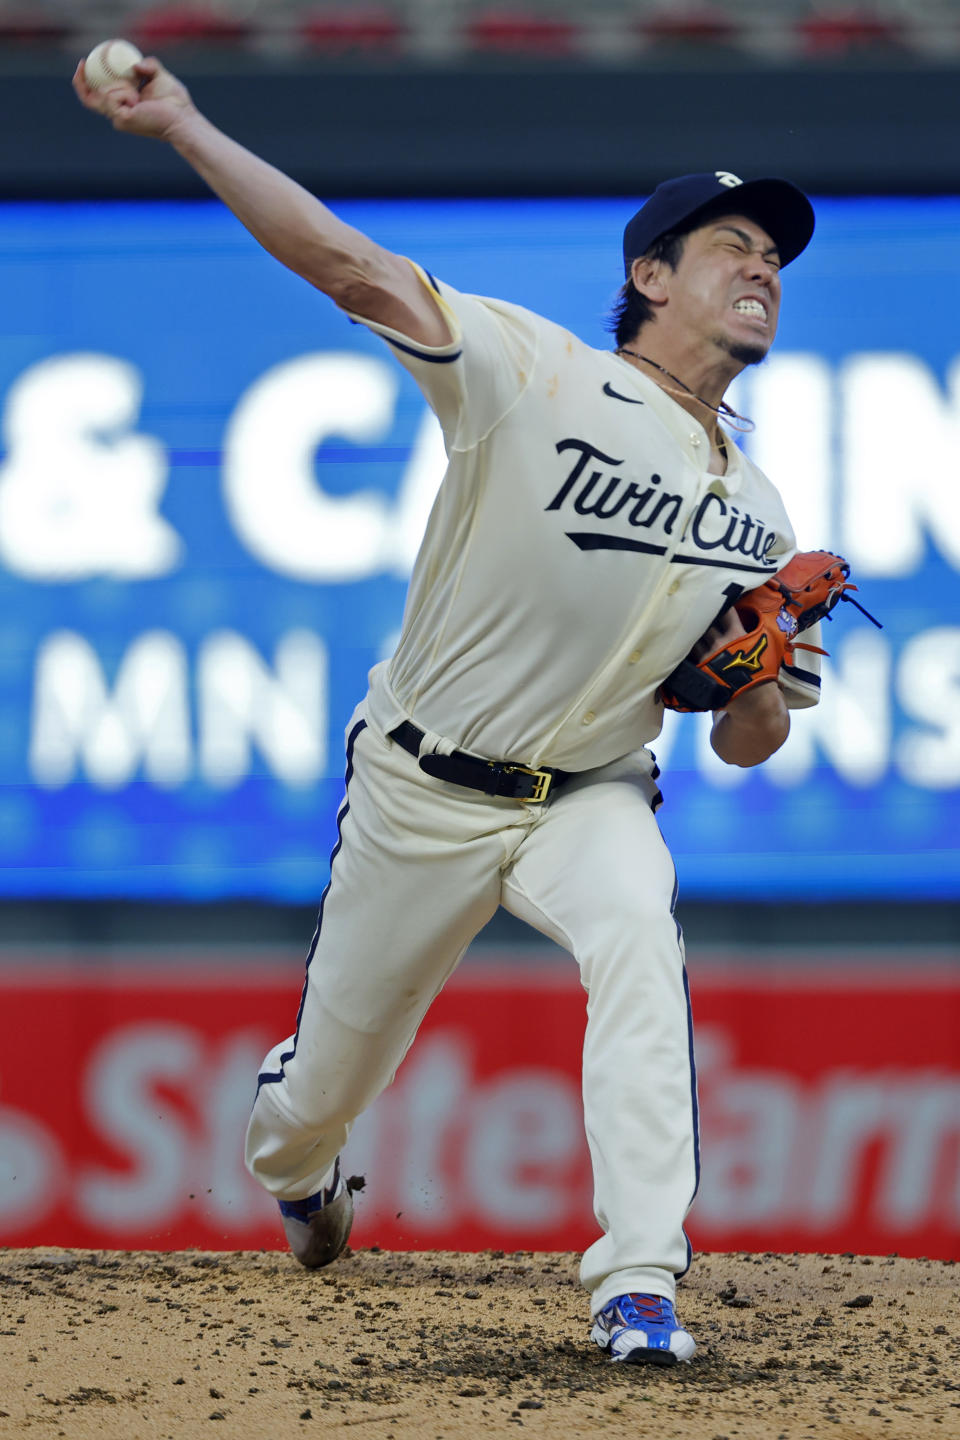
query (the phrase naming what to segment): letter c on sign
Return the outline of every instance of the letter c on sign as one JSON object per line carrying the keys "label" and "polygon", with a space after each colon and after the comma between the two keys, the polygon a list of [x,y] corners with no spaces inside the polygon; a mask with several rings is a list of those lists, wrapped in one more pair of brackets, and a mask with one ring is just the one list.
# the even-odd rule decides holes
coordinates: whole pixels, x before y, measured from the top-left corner
{"label": "letter c on sign", "polygon": [[272,368],[244,392],[230,420],[224,440],[223,477],[225,506],[238,538],[258,561],[278,573],[305,581],[342,582],[365,578],[383,568],[392,513],[386,497],[369,488],[340,497],[325,493],[314,477],[314,455],[324,440],[337,436],[355,444],[373,444],[383,439],[393,421],[398,381],[385,362],[351,352],[307,354]]}

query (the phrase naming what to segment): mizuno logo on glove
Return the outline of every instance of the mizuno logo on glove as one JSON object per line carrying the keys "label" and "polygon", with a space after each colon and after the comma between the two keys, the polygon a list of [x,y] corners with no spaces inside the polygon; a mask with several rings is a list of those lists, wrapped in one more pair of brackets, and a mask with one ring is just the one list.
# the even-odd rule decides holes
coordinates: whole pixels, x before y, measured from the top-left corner
{"label": "mizuno logo on glove", "polygon": [[753,674],[762,669],[762,657],[768,645],[767,635],[762,635],[756,643],[751,651],[747,652],[741,651],[735,653],[724,663],[719,667],[724,673],[728,671],[739,667]]}

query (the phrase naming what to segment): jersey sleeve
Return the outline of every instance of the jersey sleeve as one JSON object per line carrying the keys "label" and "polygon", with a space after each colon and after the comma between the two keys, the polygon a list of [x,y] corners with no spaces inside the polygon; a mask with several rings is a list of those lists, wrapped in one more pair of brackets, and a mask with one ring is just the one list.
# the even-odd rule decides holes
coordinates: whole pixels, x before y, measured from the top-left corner
{"label": "jersey sleeve", "polygon": [[441,423],[447,449],[471,449],[503,419],[529,385],[538,349],[536,317],[518,306],[458,292],[414,264],[420,282],[428,287],[445,317],[452,337],[448,345],[428,347],[386,326],[347,311],[349,318],[381,336],[418,384]]}
{"label": "jersey sleeve", "polygon": [[792,664],[783,663],[780,668],[778,679],[788,709],[808,708],[818,704],[820,697],[821,654],[817,652],[821,645],[821,626],[818,622],[798,634],[797,639],[803,645],[816,646],[817,650],[794,648]]}

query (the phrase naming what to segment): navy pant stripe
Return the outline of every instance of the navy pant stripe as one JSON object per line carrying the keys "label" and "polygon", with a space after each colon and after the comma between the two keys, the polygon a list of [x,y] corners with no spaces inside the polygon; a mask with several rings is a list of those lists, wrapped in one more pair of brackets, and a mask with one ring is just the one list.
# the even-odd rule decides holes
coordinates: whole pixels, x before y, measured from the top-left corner
{"label": "navy pant stripe", "polygon": [[[690,1067],[692,1116],[694,1155],[694,1186],[690,1202],[691,1206],[699,1190],[701,1170],[699,1122],[699,1111],[694,1044],[692,1008],[687,970],[684,964],[682,970],[682,979],[686,1004],[689,1061]],[[670,909],[676,927],[678,942],[682,958],[682,929],[674,914],[680,885],[675,870],[675,877]],[[692,1262],[692,1247],[686,1235],[687,1259],[684,1269],[679,1274],[678,1279],[686,1274]]]}
{"label": "navy pant stripe", "polygon": [[281,1068],[277,1073],[262,1072],[258,1078],[258,1090],[264,1083],[276,1083],[284,1079],[284,1067],[295,1055],[308,988],[309,970],[321,933],[325,903],[333,881],[333,864],[342,846],[343,836],[342,831],[343,823],[349,812],[349,785],[353,775],[353,758],[355,742],[366,725],[366,720],[360,720],[348,736],[346,752],[345,791],[344,800],[338,813],[337,826],[337,838],[330,857],[330,877],[321,897],[316,926],[306,959],[306,971],[298,1009],[293,1048],[281,1054]]}

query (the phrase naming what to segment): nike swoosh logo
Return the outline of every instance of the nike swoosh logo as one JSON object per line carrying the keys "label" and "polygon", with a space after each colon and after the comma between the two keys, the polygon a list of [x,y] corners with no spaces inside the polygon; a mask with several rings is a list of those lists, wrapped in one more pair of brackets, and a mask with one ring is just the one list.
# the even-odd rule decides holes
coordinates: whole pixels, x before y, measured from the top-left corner
{"label": "nike swoosh logo", "polygon": [[609,382],[605,382],[603,386],[603,393],[611,398],[615,398],[626,403],[636,404],[641,405],[645,403],[641,400],[623,395],[613,389]]}

